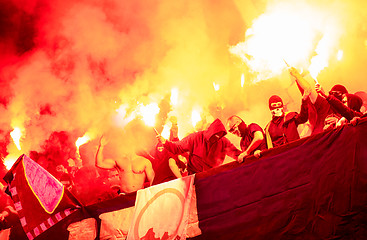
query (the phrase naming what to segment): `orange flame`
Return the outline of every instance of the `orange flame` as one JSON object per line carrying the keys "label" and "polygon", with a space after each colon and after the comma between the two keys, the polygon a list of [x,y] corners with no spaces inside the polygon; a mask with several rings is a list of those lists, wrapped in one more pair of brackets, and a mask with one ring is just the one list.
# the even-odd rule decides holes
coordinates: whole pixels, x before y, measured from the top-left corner
{"label": "orange flame", "polygon": [[213,86],[215,91],[219,91],[220,89],[220,85],[215,83],[216,82],[213,82]]}
{"label": "orange flame", "polygon": [[169,139],[170,135],[170,124],[168,123],[164,125],[161,135],[163,137],[166,139]]}
{"label": "orange flame", "polygon": [[116,111],[116,114],[114,118],[114,122],[116,125],[117,126],[123,127],[126,125],[136,117],[136,112],[134,112],[129,115],[127,115],[127,109],[129,108],[128,104],[121,104],[118,109],[114,110]]}
{"label": "orange flame", "polygon": [[324,35],[322,39],[319,42],[315,51],[318,54],[311,59],[311,64],[309,67],[309,71],[311,76],[315,79],[316,79],[321,70],[328,66],[328,62],[330,58],[331,54],[331,49],[328,47],[332,39],[328,39],[332,36]]}
{"label": "orange flame", "polygon": [[[229,51],[244,61],[251,71],[256,77],[250,81],[256,82],[274,77],[281,74],[286,67],[281,59],[286,59],[291,66],[304,67],[309,70],[312,77],[316,78],[320,71],[328,66],[328,62],[334,54],[338,42],[341,37],[343,24],[339,22],[340,16],[336,15],[330,15],[330,11],[320,9],[307,3],[283,2],[273,4],[263,15],[253,21],[253,26],[246,31],[246,41],[237,44],[237,45],[230,47]],[[317,55],[313,56],[316,51]],[[311,62],[310,66],[307,65]]]}
{"label": "orange flame", "polygon": [[339,50],[337,54],[337,60],[340,61],[342,60],[343,56],[343,50]]}
{"label": "orange flame", "polygon": [[80,137],[76,140],[75,144],[77,148],[78,151],[79,149],[79,147],[84,144],[91,140],[91,138],[88,134],[87,132],[86,134],[83,135],[85,136]]}
{"label": "orange flame", "polygon": [[116,114],[114,118],[115,124],[118,126],[123,127],[129,123],[131,121],[136,118],[140,116],[144,122],[147,126],[154,127],[155,123],[155,118],[158,113],[159,113],[160,109],[157,103],[151,103],[147,105],[142,104],[138,102],[136,109],[128,114],[128,109],[131,107],[127,104],[123,104],[117,109],[116,110]]}
{"label": "orange flame", "polygon": [[20,140],[22,136],[22,131],[19,127],[15,127],[13,131],[10,134],[12,138],[14,143],[19,151],[20,149],[21,151]]}
{"label": "orange flame", "polygon": [[9,154],[3,161],[3,163],[7,170],[10,170],[11,168],[14,164],[18,158],[19,156],[13,154]]}
{"label": "orange flame", "polygon": [[171,91],[171,95],[170,99],[171,103],[173,106],[177,105],[178,101],[178,96],[179,92],[177,88],[172,88]]}
{"label": "orange flame", "polygon": [[195,128],[198,122],[200,122],[202,120],[201,117],[200,111],[196,109],[195,108],[192,112],[191,118],[193,127]]}
{"label": "orange flame", "polygon": [[157,114],[158,114],[160,110],[157,103],[152,103],[145,106],[142,103],[140,106],[138,111],[140,116],[144,119],[143,120],[147,126],[153,127],[155,124],[156,119],[155,118]]}

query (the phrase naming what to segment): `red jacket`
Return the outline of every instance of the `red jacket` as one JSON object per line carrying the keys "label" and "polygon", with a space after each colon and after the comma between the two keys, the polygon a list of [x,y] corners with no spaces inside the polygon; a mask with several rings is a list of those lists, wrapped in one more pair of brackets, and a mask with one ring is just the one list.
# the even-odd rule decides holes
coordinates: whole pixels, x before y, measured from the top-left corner
{"label": "red jacket", "polygon": [[217,118],[208,128],[207,130],[197,132],[190,134],[178,142],[174,142],[166,141],[164,147],[171,152],[175,154],[181,154],[187,152],[189,153],[188,166],[188,170],[189,174],[205,171],[211,168],[221,165],[227,155],[235,159],[237,159],[241,152],[241,151],[234,146],[226,137],[223,137],[211,144],[209,140],[215,133],[222,133],[223,135],[227,134],[226,130],[222,122]]}
{"label": "red jacket", "polygon": [[361,117],[363,114],[361,112],[353,110],[352,108],[346,106],[338,99],[332,95],[329,95],[326,99],[329,103],[340,115],[344,117],[349,121],[350,121],[355,117]]}
{"label": "red jacket", "polygon": [[267,145],[268,149],[282,145],[299,139],[300,137],[297,129],[298,125],[306,122],[308,118],[308,104],[306,100],[302,100],[301,110],[299,114],[296,112],[289,112],[284,114],[283,117],[273,118],[267,125],[265,129],[265,133]]}

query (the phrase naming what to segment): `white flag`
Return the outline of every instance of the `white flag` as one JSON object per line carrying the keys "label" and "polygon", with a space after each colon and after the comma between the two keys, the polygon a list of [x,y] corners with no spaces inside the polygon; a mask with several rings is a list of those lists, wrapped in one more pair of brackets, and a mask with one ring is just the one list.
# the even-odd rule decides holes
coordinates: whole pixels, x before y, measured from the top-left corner
{"label": "white flag", "polygon": [[186,239],[186,230],[190,208],[190,203],[193,192],[194,174],[186,177],[174,180],[147,188],[138,191],[135,206],[135,210],[132,224],[131,224],[127,239],[132,240],[158,239],[163,240],[169,239],[180,240]]}

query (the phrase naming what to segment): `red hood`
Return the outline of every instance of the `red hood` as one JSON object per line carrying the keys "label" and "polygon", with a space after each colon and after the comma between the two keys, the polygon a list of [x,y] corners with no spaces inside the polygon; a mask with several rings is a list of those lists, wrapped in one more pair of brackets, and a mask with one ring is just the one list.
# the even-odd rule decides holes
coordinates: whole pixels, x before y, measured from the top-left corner
{"label": "red hood", "polygon": [[204,132],[204,137],[206,141],[210,141],[209,140],[213,135],[218,133],[222,133],[223,136],[222,137],[226,135],[227,133],[225,127],[221,121],[217,118],[208,128],[207,131]]}

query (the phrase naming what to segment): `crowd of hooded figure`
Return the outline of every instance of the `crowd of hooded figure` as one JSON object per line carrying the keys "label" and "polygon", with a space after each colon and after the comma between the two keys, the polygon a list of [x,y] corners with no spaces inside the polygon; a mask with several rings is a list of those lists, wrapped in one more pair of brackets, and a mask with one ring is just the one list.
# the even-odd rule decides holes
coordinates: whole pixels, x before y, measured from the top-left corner
{"label": "crowd of hooded figure", "polygon": [[[135,157],[136,160],[131,162],[133,167],[134,162],[140,162],[140,168],[130,173],[135,175],[147,171],[148,184],[143,187],[143,180],[133,190],[165,182],[188,175],[206,171],[223,164],[227,156],[242,163],[247,156],[254,156],[260,159],[262,151],[280,146],[300,139],[299,125],[308,126],[308,134],[302,136],[314,135],[366,116],[363,112],[367,109],[361,97],[365,98],[366,92],[358,92],[351,95],[344,86],[338,84],[332,87],[327,95],[323,89],[317,82],[314,87],[294,68],[289,68],[290,77],[296,82],[302,96],[300,112],[286,112],[282,98],[274,94],[269,99],[269,109],[272,115],[271,121],[263,128],[256,123],[246,124],[241,117],[234,115],[228,118],[225,124],[219,119],[214,120],[205,130],[193,132],[182,139],[178,138],[177,118],[173,122],[169,139],[165,139],[160,134],[156,135],[158,142],[153,150]],[[227,132],[240,137],[240,150],[226,136]],[[109,160],[111,164],[106,169],[112,169],[117,166],[120,172],[123,172],[118,162]],[[96,166],[103,167],[103,157],[98,157],[97,153]]]}
{"label": "crowd of hooded figure", "polygon": [[[261,157],[261,152],[265,150],[280,146],[291,142],[300,139],[300,135],[298,126],[307,122],[308,135],[303,136],[313,135],[352,122],[361,117],[365,117],[366,106],[362,99],[367,94],[364,92],[358,92],[354,94],[348,93],[347,89],[342,85],[338,84],[332,87],[327,95],[320,84],[316,83],[314,87],[294,68],[290,68],[289,72],[292,78],[296,83],[301,93],[302,97],[300,112],[286,112],[282,98],[275,94],[269,98],[269,109],[272,115],[272,120],[263,128],[255,123],[246,124],[241,117],[234,115],[228,118],[225,125],[218,119],[211,123],[206,130],[192,133],[180,140],[167,140],[160,135],[157,135],[158,142],[163,149],[171,154],[186,154],[187,175],[202,172],[221,165],[224,162],[226,155],[236,160],[240,163],[248,156],[253,155],[258,158]],[[240,137],[240,150],[226,137],[227,131],[230,133]]]}
{"label": "crowd of hooded figure", "polygon": [[[309,135],[313,135],[350,123],[356,123],[358,119],[367,117],[365,100],[367,94],[361,91],[354,94],[348,93],[347,88],[339,84],[332,87],[327,94],[317,82],[314,87],[294,68],[290,68],[289,71],[292,78],[296,83],[302,96],[300,112],[286,112],[282,98],[277,95],[270,96],[268,103],[272,118],[264,128],[255,123],[246,124],[244,120],[238,115],[230,116],[224,124],[220,119],[216,119],[204,130],[194,132],[181,139],[178,138],[178,127],[176,118],[171,119],[172,126],[169,139],[166,139],[159,134],[156,136],[158,141],[155,147],[149,151],[143,151],[138,154],[122,156],[118,158],[105,157],[103,153],[108,141],[104,136],[100,138],[97,151],[95,155],[95,166],[99,169],[106,169],[117,174],[110,174],[113,184],[93,184],[96,188],[100,185],[100,190],[110,187],[114,192],[106,198],[116,197],[115,193],[120,194],[127,194],[154,185],[162,183],[192,174],[203,172],[223,164],[227,156],[241,163],[249,156],[261,157],[263,151],[284,145],[297,140],[306,135],[300,135],[298,126],[307,122]],[[74,193],[86,203],[90,202],[95,189],[89,191],[84,188],[78,189],[77,184],[73,184]],[[8,203],[1,208],[0,217],[0,223],[16,213],[12,208],[5,208],[13,204]],[[76,176],[80,176],[82,182],[88,181],[87,177],[93,170],[82,167]],[[240,137],[239,148],[234,145],[226,136],[227,132]],[[97,179],[93,173],[88,180],[93,181]],[[63,177],[57,177],[61,182]]]}

